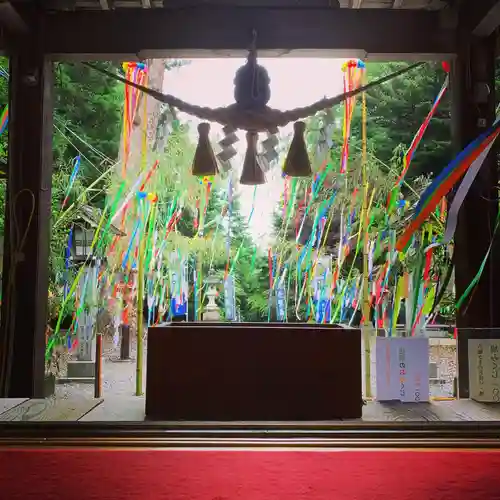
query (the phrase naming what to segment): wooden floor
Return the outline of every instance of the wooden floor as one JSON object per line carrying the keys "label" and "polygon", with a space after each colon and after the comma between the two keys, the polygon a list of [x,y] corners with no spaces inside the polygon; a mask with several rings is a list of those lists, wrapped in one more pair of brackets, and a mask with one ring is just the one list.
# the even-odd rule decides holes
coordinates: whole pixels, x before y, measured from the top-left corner
{"label": "wooden floor", "polygon": [[102,400],[86,398],[64,399],[48,398],[46,399],[0,399],[0,422],[11,421],[78,421],[96,407],[102,403]]}
{"label": "wooden floor", "polygon": [[368,402],[363,411],[363,416],[362,420],[371,422],[382,421],[404,421],[408,422],[415,421],[421,422],[452,421],[500,421],[500,404],[486,404],[480,403],[470,400],[452,400],[450,401],[432,401],[428,403],[390,403]]}
{"label": "wooden floor", "polygon": [[[126,396],[111,396],[102,400],[87,398],[70,399],[58,398],[49,398],[45,400],[10,399],[0,399],[0,421],[108,421],[144,421],[144,397]],[[417,403],[413,404],[368,402],[363,409],[363,417],[360,421],[373,422],[389,422],[393,421],[410,422],[465,421],[500,421],[500,404],[483,404],[470,400],[453,400],[449,401],[433,401],[429,403]]]}

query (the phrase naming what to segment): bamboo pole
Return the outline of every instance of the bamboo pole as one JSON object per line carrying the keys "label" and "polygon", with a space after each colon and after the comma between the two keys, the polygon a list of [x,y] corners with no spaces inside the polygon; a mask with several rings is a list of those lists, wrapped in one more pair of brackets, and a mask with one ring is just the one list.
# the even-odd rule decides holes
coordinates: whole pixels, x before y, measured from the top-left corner
{"label": "bamboo pole", "polygon": [[[137,288],[138,292],[137,303],[137,346],[136,379],[136,396],[141,396],[143,393],[143,344],[144,322],[143,308],[144,304],[144,281],[145,245],[146,239],[145,234],[140,239],[138,262],[138,284]],[[147,220],[144,220],[144,228],[146,228]]]}
{"label": "bamboo pole", "polygon": [[362,218],[361,223],[364,234],[363,247],[363,271],[362,312],[364,320],[362,326],[364,349],[365,377],[365,397],[372,398],[371,383],[371,349],[372,327],[370,320],[369,281],[368,276],[369,272],[368,265],[368,247],[369,243],[368,232],[368,191],[369,189],[368,176],[366,171],[367,167],[367,149],[366,110],[366,92],[362,93],[362,111],[363,115],[362,124],[362,154],[363,198]]}
{"label": "bamboo pole", "polygon": [[198,296],[197,303],[197,311],[196,309],[197,316],[194,321],[202,321],[203,301],[202,289],[203,287],[203,279],[202,272],[203,274],[202,264],[202,260],[200,256],[197,256],[196,264],[197,266],[197,292]]}
{"label": "bamboo pole", "polygon": [[[139,234],[139,244],[138,267],[137,280],[138,278],[137,291],[137,349],[136,372],[136,396],[143,396],[143,348],[144,326],[144,301],[145,261],[146,248],[148,237],[148,220],[154,210],[154,204],[144,215],[142,230],[142,235]],[[142,103],[137,102],[136,114],[140,104],[142,104],[143,120],[139,129],[141,144],[140,173],[143,175],[147,166],[148,146],[148,96],[144,94],[137,96],[142,98]],[[144,74],[144,81],[148,83],[148,73]],[[139,218],[141,215],[141,206],[139,206]]]}

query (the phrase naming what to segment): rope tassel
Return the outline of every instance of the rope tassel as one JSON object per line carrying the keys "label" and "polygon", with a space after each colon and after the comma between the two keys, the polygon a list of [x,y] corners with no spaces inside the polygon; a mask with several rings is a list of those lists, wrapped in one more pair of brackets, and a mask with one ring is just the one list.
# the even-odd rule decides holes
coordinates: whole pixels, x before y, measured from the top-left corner
{"label": "rope tassel", "polygon": [[299,121],[294,124],[294,133],[288,153],[284,164],[283,171],[284,174],[291,177],[308,177],[312,175],[311,165],[307,150],[304,136],[305,130],[305,122]]}
{"label": "rope tassel", "polygon": [[246,136],[247,144],[247,148],[244,160],[242,174],[240,180],[240,184],[245,185],[260,185],[266,183],[266,179],[258,158],[257,145],[258,136],[257,132],[247,132]]}
{"label": "rope tassel", "polygon": [[198,127],[199,138],[194,158],[192,172],[193,175],[199,177],[217,175],[218,171],[217,161],[209,139],[210,125],[209,123],[200,123]]}

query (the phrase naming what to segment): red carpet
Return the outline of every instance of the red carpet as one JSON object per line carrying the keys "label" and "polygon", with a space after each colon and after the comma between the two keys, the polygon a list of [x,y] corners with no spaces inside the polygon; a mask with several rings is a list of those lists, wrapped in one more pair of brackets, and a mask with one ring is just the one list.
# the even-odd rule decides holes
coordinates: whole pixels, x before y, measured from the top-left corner
{"label": "red carpet", "polygon": [[27,499],[45,500],[58,499],[81,500],[290,500],[487,500],[500,499],[500,454],[493,451],[310,451],[303,452],[285,451],[221,451],[117,450],[1,450],[0,455],[0,498],[8,500]]}

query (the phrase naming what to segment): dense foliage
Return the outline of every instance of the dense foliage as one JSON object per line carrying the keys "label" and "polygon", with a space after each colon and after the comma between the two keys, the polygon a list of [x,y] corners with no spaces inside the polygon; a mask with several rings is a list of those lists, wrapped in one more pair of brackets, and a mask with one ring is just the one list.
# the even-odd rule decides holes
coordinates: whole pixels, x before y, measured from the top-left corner
{"label": "dense foliage", "polygon": [[[196,271],[202,282],[208,275],[222,283],[227,271],[231,271],[235,284],[237,313],[242,321],[267,321],[267,291],[268,283],[267,260],[257,248],[248,231],[248,221],[241,213],[236,181],[230,179],[230,175],[217,176],[212,182],[210,192],[207,198],[207,186],[189,174],[195,147],[192,141],[189,127],[185,124],[178,124],[171,130],[163,150],[159,155],[161,165],[152,182],[159,197],[158,203],[159,209],[158,218],[167,222],[172,203],[182,197],[184,201],[182,217],[176,227],[176,231],[170,233],[166,253],[178,250],[184,255],[190,255],[191,275]],[[231,207],[228,200],[229,182],[233,182],[234,190]],[[224,315],[223,295],[219,297],[220,312]],[[208,198],[208,205],[204,217],[200,215]],[[189,311],[193,311],[191,294]],[[201,220],[203,220],[203,231],[199,231]],[[203,302],[204,288],[199,299]]]}
{"label": "dense foliage", "polygon": [[[403,76],[370,90],[367,94],[367,125],[370,149],[379,160],[389,164],[395,156],[400,158],[403,152],[407,150],[418,129],[425,119],[445,80],[446,74],[438,63],[424,65]],[[436,175],[449,163],[452,153],[451,148],[450,93],[446,92],[413,159],[409,179],[414,178],[423,174]],[[367,63],[367,73],[370,80],[376,79],[396,71],[408,63],[394,62],[396,63]],[[357,138],[361,137],[361,109],[359,105],[353,121],[353,135]]]}
{"label": "dense foliage", "polygon": [[[369,216],[369,240],[375,242],[374,268],[385,264],[390,239],[382,237],[389,229],[399,234],[408,222],[408,213],[398,210],[388,218],[386,207],[388,197],[403,167],[403,158],[420,126],[424,121],[446,77],[440,65],[429,64],[369,91],[366,96],[367,154],[366,163],[366,178],[372,198]],[[362,99],[358,97],[351,125],[347,173],[339,176],[343,139],[341,124],[343,119],[343,105],[331,110],[330,115],[319,113],[307,121],[307,139],[315,169],[324,168],[324,154],[317,155],[317,145],[326,123],[334,121],[332,144],[327,154],[328,164],[322,185],[319,189],[309,182],[300,182],[297,186],[297,200],[308,199],[302,231],[296,245],[295,221],[288,225],[287,236],[289,244],[283,248],[292,264],[302,255],[315,233],[315,222],[319,210],[334,196],[335,202],[329,211],[325,231],[313,247],[333,256],[337,255],[342,228],[346,228],[345,217],[355,210],[356,216],[350,223],[348,244],[350,251],[339,271],[339,278],[352,279],[362,273],[362,243],[358,238],[363,192],[362,131]],[[450,97],[446,94],[432,120],[414,157],[402,189],[408,207],[413,206],[432,177],[441,171],[451,159]],[[372,63],[367,65],[368,80],[373,80],[397,70],[407,63]],[[445,251],[438,249],[435,254],[435,264],[444,270],[450,265]],[[277,233],[287,225],[281,208],[275,219],[275,229]],[[415,266],[414,257],[409,257],[400,265],[408,272]],[[433,234],[439,234],[443,229],[443,223],[435,217],[430,221],[435,225]],[[298,206],[294,218],[303,219],[305,206]]]}
{"label": "dense foliage", "polygon": [[[121,88],[117,83],[81,65],[64,64],[60,63],[55,67],[53,162],[52,193],[52,213],[49,264],[51,270],[49,284],[49,313],[51,317],[56,313],[61,299],[59,286],[65,272],[64,251],[67,244],[69,229],[73,223],[77,213],[76,209],[65,211],[63,216],[62,203],[65,197],[75,158],[79,154],[82,159],[82,166],[69,197],[69,208],[78,198],[78,204],[101,202],[106,186],[103,174],[117,157],[119,145],[121,124]],[[0,106],[2,110],[8,103],[8,60],[3,57],[0,61],[1,72],[0,79]],[[0,164],[7,161],[8,129],[0,138]],[[0,232],[3,233],[4,215],[5,180],[2,179],[0,193]],[[93,183],[94,188],[81,195]],[[110,63],[98,63],[108,68]],[[101,177],[101,182],[94,182]]]}
{"label": "dense foliage", "polygon": [[[80,64],[57,64],[56,69],[54,136],[53,212],[51,250],[51,295],[57,298],[57,287],[64,272],[64,252],[69,228],[77,215],[77,209],[71,210],[61,217],[61,204],[65,194],[74,159],[79,154],[82,158],[82,168],[70,202],[85,203],[102,207],[109,178],[105,174],[119,155],[123,93],[123,85]],[[367,118],[370,179],[377,188],[377,197],[374,203],[374,217],[384,218],[383,204],[391,184],[401,167],[401,157],[429,110],[445,78],[440,64],[424,66],[383,86],[372,89],[367,96]],[[242,320],[249,321],[267,320],[269,311],[269,281],[267,256],[257,249],[247,229],[247,222],[240,212],[237,198],[232,206],[230,263],[234,271],[238,311]],[[196,238],[194,198],[188,203],[178,227],[180,233],[174,238],[175,244],[186,245],[202,263],[204,275],[211,272],[222,278],[226,270],[227,256],[225,244],[227,228],[220,220],[227,203],[227,178],[214,184],[207,213],[207,220],[217,221],[207,228],[202,238]],[[423,174],[437,174],[450,160],[450,102],[446,95],[414,158],[409,177],[415,179]],[[194,149],[188,128],[180,126],[169,136],[162,159],[166,172],[177,172],[171,166],[175,163],[188,170]],[[360,183],[361,107],[357,106],[352,125],[350,172],[349,183],[354,186]],[[370,63],[367,67],[368,79],[372,80],[398,69],[403,63]],[[340,159],[341,129],[334,130],[334,146],[330,152],[332,161],[338,166]],[[316,207],[331,195],[335,176],[333,172],[315,201]],[[164,186],[165,207],[178,188],[173,176]],[[309,122],[310,141],[314,142],[321,120],[320,114]],[[295,243],[290,224],[289,243],[283,242],[284,259],[293,253]],[[7,103],[7,80],[0,77],[0,107]],[[7,132],[0,137],[0,162],[6,160]],[[326,236],[328,246],[335,248],[338,224],[333,223],[331,235]],[[0,199],[0,231],[3,230],[3,199]],[[174,62],[166,66],[167,70],[187,62]],[[416,181],[417,191],[426,183],[421,178]],[[97,63],[106,69],[114,69],[111,63]],[[338,120],[343,116],[339,106],[334,112]],[[306,188],[303,182],[299,187],[301,196]],[[282,227],[282,220],[277,218],[277,229]],[[7,70],[7,61],[3,60],[0,64]],[[296,272],[291,263],[290,274]],[[57,299],[52,304],[57,310]]]}

